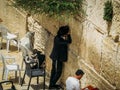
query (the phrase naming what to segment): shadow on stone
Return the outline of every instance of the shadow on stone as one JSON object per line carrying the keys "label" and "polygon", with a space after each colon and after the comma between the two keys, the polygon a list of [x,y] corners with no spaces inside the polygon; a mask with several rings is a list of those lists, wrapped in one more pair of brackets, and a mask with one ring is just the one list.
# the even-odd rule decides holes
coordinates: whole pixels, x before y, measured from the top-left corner
{"label": "shadow on stone", "polygon": [[[43,83],[35,85],[32,84],[31,87],[33,90],[39,90],[43,89]],[[45,85],[45,89],[48,89],[48,87],[49,86]]]}
{"label": "shadow on stone", "polygon": [[[17,51],[18,47],[17,49],[17,46],[11,45],[9,46],[9,50],[13,52],[13,51]],[[8,49],[6,47],[6,43],[4,43],[6,42],[2,43],[2,45],[1,49],[3,50],[4,49]]]}

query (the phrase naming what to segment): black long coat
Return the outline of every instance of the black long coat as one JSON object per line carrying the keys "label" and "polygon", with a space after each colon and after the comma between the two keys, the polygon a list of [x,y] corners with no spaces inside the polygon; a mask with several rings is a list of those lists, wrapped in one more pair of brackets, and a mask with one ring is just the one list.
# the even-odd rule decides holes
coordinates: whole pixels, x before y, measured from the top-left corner
{"label": "black long coat", "polygon": [[52,51],[50,55],[50,58],[53,60],[59,60],[64,62],[67,61],[68,55],[68,43],[69,45],[72,41],[71,36],[69,35],[67,36],[67,40],[65,40],[61,37],[57,35],[56,37],[55,35],[54,42],[54,43]]}

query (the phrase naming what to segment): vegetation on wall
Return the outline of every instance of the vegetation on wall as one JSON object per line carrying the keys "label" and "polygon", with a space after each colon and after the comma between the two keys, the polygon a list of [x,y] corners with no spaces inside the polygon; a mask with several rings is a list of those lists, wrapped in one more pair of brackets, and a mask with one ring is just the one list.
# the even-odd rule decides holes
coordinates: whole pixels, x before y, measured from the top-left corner
{"label": "vegetation on wall", "polygon": [[112,0],[107,0],[104,5],[105,6],[104,9],[104,14],[103,19],[107,21],[107,26],[108,36],[109,36],[112,23],[113,13],[113,9]]}
{"label": "vegetation on wall", "polygon": [[104,7],[105,5],[104,10],[104,14],[103,19],[109,22],[111,22],[113,17],[113,8],[112,1],[111,0],[107,0],[109,1],[105,2]]}
{"label": "vegetation on wall", "polygon": [[26,11],[30,13],[34,13],[32,14],[36,13],[45,14],[51,16],[60,16],[58,17],[65,16],[73,16],[78,14],[82,12],[83,11],[82,8],[83,0],[14,0],[15,3],[14,4],[15,7],[20,7]]}

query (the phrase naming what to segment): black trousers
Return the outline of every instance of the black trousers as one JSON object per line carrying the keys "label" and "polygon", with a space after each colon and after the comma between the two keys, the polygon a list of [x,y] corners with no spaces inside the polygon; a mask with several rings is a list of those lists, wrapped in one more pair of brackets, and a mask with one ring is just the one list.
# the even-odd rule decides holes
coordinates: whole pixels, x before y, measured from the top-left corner
{"label": "black trousers", "polygon": [[59,79],[62,73],[63,63],[63,62],[57,60],[53,60],[52,63],[52,68],[51,72],[50,83],[49,87],[52,86],[54,86]]}

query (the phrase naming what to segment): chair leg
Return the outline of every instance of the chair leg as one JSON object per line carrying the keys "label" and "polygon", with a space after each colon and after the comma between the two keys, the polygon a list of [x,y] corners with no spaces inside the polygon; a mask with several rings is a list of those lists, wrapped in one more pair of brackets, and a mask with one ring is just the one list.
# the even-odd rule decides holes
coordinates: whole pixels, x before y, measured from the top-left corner
{"label": "chair leg", "polygon": [[5,68],[3,68],[2,79],[3,81],[5,73]]}
{"label": "chair leg", "polygon": [[5,76],[5,80],[9,79],[8,78],[8,76],[9,70],[5,70],[6,74]]}
{"label": "chair leg", "polygon": [[45,90],[45,74],[44,77],[43,86],[43,90]]}
{"label": "chair leg", "polygon": [[10,40],[7,40],[7,52],[9,52],[9,50]]}
{"label": "chair leg", "polygon": [[21,84],[21,71],[19,69],[19,84]]}
{"label": "chair leg", "polygon": [[43,79],[44,77],[43,84],[43,90],[45,90],[45,75],[46,77],[45,68],[44,70],[44,74]]}
{"label": "chair leg", "polygon": [[39,77],[37,77],[37,85],[39,82]]}
{"label": "chair leg", "polygon": [[15,71],[15,78],[17,78],[17,71]]}
{"label": "chair leg", "polygon": [[26,70],[25,72],[21,83],[21,87],[22,86],[25,78]]}
{"label": "chair leg", "polygon": [[30,77],[30,78],[27,90],[29,90],[30,85],[32,77]]}
{"label": "chair leg", "polygon": [[24,62],[22,59],[21,70],[23,70],[23,66]]}
{"label": "chair leg", "polygon": [[1,37],[0,49],[2,49],[2,44],[3,38]]}
{"label": "chair leg", "polygon": [[20,50],[20,45],[19,40],[17,41],[18,47],[18,53],[20,51],[19,48]]}

